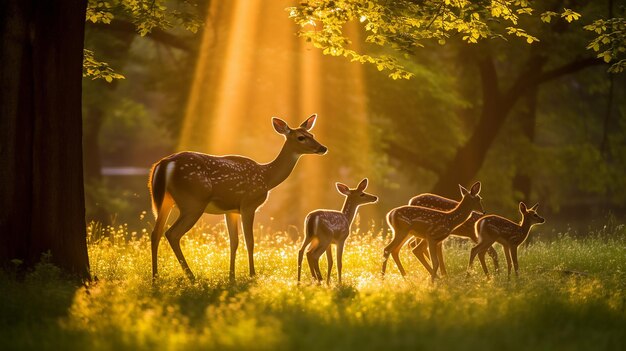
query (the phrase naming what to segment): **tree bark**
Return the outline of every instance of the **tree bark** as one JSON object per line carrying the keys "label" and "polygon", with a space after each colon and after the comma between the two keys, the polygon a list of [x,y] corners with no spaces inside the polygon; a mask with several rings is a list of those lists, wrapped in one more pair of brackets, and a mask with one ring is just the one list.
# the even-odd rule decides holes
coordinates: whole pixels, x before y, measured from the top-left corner
{"label": "tree bark", "polygon": [[50,253],[52,262],[68,272],[87,278],[89,274],[89,264],[87,255],[83,180],[81,98],[83,45],[86,5],[86,0],[39,1],[35,0],[3,0],[0,6],[0,160],[0,265],[8,266],[14,258],[22,261],[27,268],[39,261],[44,253]]}

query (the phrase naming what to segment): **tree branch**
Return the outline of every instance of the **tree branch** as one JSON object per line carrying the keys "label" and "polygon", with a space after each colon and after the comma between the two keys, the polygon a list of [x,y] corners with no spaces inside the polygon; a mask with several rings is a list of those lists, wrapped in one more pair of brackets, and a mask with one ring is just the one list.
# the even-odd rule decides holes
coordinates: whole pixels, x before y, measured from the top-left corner
{"label": "tree branch", "polygon": [[[145,36],[155,41],[180,50],[188,52],[192,50],[191,49],[182,38],[158,28],[155,28]],[[109,24],[87,22],[90,27],[96,29],[100,29],[123,33],[132,33],[137,34],[135,26],[133,23],[127,21],[115,19]]]}
{"label": "tree branch", "polygon": [[565,75],[571,74],[581,70],[588,67],[605,64],[601,59],[588,57],[590,58],[579,58],[561,66],[551,70],[544,72],[535,78],[532,83],[536,85],[552,80],[556,79]]}

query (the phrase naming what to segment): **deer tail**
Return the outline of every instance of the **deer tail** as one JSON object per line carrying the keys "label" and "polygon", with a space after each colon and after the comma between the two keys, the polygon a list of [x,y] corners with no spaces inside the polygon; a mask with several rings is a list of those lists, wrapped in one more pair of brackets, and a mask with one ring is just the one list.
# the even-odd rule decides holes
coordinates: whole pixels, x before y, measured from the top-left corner
{"label": "deer tail", "polygon": [[155,217],[157,217],[163,202],[165,196],[166,180],[166,167],[167,161],[161,160],[153,165],[150,172],[150,176],[149,180],[148,185],[150,191],[152,203],[152,210]]}

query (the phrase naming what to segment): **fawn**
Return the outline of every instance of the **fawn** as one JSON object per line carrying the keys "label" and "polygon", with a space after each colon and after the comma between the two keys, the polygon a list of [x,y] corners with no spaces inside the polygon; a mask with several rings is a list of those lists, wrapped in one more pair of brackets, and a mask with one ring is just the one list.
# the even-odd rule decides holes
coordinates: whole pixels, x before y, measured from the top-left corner
{"label": "fawn", "polygon": [[285,141],[279,154],[272,162],[260,164],[246,157],[233,155],[223,156],[216,156],[195,152],[180,152],[161,159],[152,167],[149,184],[156,221],[151,237],[153,279],[157,276],[157,256],[158,246],[169,215],[175,204],[179,209],[181,214],[165,234],[180,264],[190,279],[194,281],[194,276],[187,263],[180,247],[180,238],[192,228],[203,213],[224,214],[230,241],[230,265],[229,278],[233,281],[235,273],[235,256],[239,241],[238,234],[239,218],[240,214],[248,255],[250,277],[255,275],[253,252],[254,246],[253,223],[256,210],[266,201],[269,191],[284,181],[291,173],[301,155],[306,154],[326,154],[327,148],[319,143],[309,131],[313,128],[317,115],[313,114],[297,128],[290,128],[286,122],[278,118],[272,118],[272,123],[276,132],[284,136]]}
{"label": "fawn", "polygon": [[393,239],[385,248],[382,269],[382,274],[385,274],[388,258],[391,254],[402,275],[407,275],[399,259],[399,251],[411,235],[426,241],[430,255],[432,266],[431,278],[434,282],[439,266],[437,245],[450,235],[451,231],[470,217],[472,211],[483,212],[480,194],[481,186],[480,182],[475,182],[469,191],[459,184],[462,197],[461,201],[450,211],[442,211],[423,207],[411,206],[401,206],[390,211],[387,215],[387,221],[393,233]]}
{"label": "fawn", "polygon": [[541,224],[545,222],[544,218],[540,217],[537,213],[538,203],[529,209],[522,201],[519,205],[519,210],[522,215],[522,219],[519,223],[515,223],[505,218],[495,215],[484,216],[477,221],[475,225],[475,231],[478,238],[478,244],[471,250],[467,275],[469,273],[476,255],[478,255],[483,269],[486,275],[489,276],[488,270],[484,260],[485,252],[496,242],[500,243],[504,249],[505,256],[507,260],[508,275],[510,278],[511,268],[511,262],[514,264],[516,277],[518,274],[518,263],[517,250],[518,246],[526,240],[532,227],[537,224]]}
{"label": "fawn", "polygon": [[300,282],[302,262],[305,249],[309,246],[307,253],[307,259],[313,278],[320,282],[323,280],[319,266],[319,259],[323,252],[326,252],[328,262],[327,283],[330,284],[330,277],[333,264],[331,243],[337,244],[337,260],[338,282],[341,285],[342,261],[342,256],[345,242],[350,233],[350,228],[359,206],[369,203],[376,203],[378,198],[371,194],[364,192],[368,184],[368,179],[364,178],[355,189],[351,189],[343,183],[336,183],[337,190],[346,197],[341,211],[327,210],[316,210],[311,212],[306,216],[305,223],[305,239],[298,253],[298,283]]}
{"label": "fawn", "polygon": [[[453,209],[458,203],[457,201],[434,194],[427,193],[418,195],[410,199],[409,206],[418,206],[436,209],[437,210],[447,211]],[[475,222],[484,215],[474,211],[467,220],[452,230],[451,235],[471,239],[474,243],[478,243],[478,239],[475,233],[474,226]],[[428,263],[426,258],[427,250],[427,241],[416,238],[412,238],[408,245],[412,248],[412,252],[431,274],[432,268]],[[437,246],[440,269],[443,276],[447,275],[442,252],[442,243]],[[497,252],[490,246],[488,253],[492,259],[496,270],[499,270],[499,265]]]}

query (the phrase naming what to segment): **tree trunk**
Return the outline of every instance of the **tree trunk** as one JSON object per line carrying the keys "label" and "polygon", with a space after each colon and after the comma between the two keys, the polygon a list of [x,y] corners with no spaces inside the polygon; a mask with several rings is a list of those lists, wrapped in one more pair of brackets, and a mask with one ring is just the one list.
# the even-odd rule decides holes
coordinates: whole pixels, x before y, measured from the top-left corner
{"label": "tree trunk", "polygon": [[0,159],[0,265],[8,266],[13,259],[20,259],[28,268],[38,262],[43,254],[49,252],[53,262],[66,271],[87,278],[89,273],[86,239],[82,157],[82,130],[81,107],[82,64],[86,0],[39,1],[35,0],[5,0],[0,3]]}
{"label": "tree trunk", "polygon": [[487,153],[503,124],[507,115],[514,103],[500,92],[497,74],[492,56],[488,55],[478,61],[482,90],[482,97],[483,101],[480,119],[468,141],[458,150],[454,158],[439,178],[432,191],[447,197],[456,197],[458,190],[457,184],[468,186],[482,165]]}

